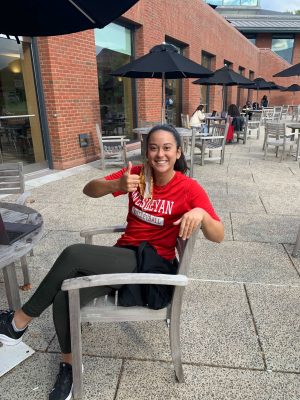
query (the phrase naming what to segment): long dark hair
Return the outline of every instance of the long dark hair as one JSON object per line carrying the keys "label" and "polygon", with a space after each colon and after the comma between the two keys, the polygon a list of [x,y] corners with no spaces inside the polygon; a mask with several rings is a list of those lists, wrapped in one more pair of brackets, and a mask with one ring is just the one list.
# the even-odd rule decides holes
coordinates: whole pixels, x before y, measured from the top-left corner
{"label": "long dark hair", "polygon": [[192,116],[198,111],[203,111],[204,107],[201,103],[195,110],[192,115]]}
{"label": "long dark hair", "polygon": [[181,172],[185,174],[188,168],[186,160],[182,150],[181,139],[181,138],[177,130],[172,125],[164,124],[160,124],[162,125],[157,125],[153,127],[152,127],[147,136],[146,143],[146,147],[148,150],[148,145],[151,135],[155,132],[159,130],[162,130],[171,133],[175,139],[176,143],[177,149],[181,148],[181,153],[180,157],[176,161],[174,166],[174,170],[177,171]]}
{"label": "long dark hair", "polygon": [[228,115],[232,117],[236,117],[241,115],[240,114],[238,107],[234,104],[230,104],[228,108]]}

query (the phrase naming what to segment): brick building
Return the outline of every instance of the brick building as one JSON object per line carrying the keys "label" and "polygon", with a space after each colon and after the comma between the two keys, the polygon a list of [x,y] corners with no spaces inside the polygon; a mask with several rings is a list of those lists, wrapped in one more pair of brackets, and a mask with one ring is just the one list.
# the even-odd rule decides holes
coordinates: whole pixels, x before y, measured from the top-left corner
{"label": "brick building", "polygon": [[[23,159],[30,163],[49,164],[51,168],[65,169],[97,159],[100,155],[95,132],[95,122],[101,122],[104,133],[123,132],[130,136],[133,128],[142,121],[156,121],[160,120],[161,94],[161,81],[154,79],[134,79],[112,77],[109,73],[132,60],[146,54],[153,46],[165,42],[175,45],[179,52],[212,70],[218,69],[226,63],[236,71],[247,77],[254,78],[260,76],[286,86],[295,82],[295,78],[272,78],[273,74],[288,67],[289,63],[270,49],[257,47],[222,16],[202,0],[158,0],[154,3],[150,0],[141,0],[116,22],[101,30],[91,30],[68,35],[33,39],[22,38],[20,44],[6,38],[0,38],[0,109],[2,130],[17,130],[16,120],[9,126],[13,116],[17,114],[20,127],[23,114],[25,122],[21,132],[30,132],[33,145]],[[192,84],[193,79],[167,80],[165,89],[169,110],[173,112],[174,123],[178,124],[181,111],[190,114],[200,102],[206,104],[207,110],[215,109],[221,111],[221,86],[207,88]],[[242,105],[249,98],[255,98],[256,94],[233,87],[227,90],[227,105],[233,102]],[[273,93],[272,104],[291,104],[291,93]],[[292,63],[300,62],[300,41],[297,33]],[[82,133],[88,137],[88,147],[80,147],[79,137]],[[300,96],[295,96],[294,102],[300,103]]]}

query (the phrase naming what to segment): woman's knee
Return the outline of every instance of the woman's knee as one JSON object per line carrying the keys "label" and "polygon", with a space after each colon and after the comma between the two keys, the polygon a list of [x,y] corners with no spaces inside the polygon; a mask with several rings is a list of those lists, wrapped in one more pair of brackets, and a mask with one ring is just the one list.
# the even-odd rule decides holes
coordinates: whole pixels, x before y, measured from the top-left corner
{"label": "woman's knee", "polygon": [[74,259],[76,260],[81,255],[84,250],[85,246],[85,244],[81,244],[77,243],[79,244],[73,244],[65,248],[60,255],[59,258],[65,260]]}

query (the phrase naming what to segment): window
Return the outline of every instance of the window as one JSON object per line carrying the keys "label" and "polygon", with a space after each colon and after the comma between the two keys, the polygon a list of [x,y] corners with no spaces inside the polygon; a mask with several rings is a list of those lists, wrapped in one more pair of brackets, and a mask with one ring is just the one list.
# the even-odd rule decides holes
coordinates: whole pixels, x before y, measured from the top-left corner
{"label": "window", "polygon": [[[243,91],[244,90],[238,87],[237,90],[237,106],[241,106],[244,104],[242,104],[244,99],[243,99],[242,95]],[[240,75],[245,76],[245,68],[240,66],[239,67],[238,71]]]}
{"label": "window", "polygon": [[[224,86],[222,90],[222,111],[226,111],[227,110],[229,105],[233,103],[232,98],[232,87],[228,86]],[[229,61],[224,59],[224,65],[226,65],[230,68],[228,69],[233,69],[233,64]]]}
{"label": "window", "polygon": [[[171,124],[175,126],[180,126],[181,122],[182,104],[182,95],[183,79],[166,79],[165,84],[166,113],[166,121]],[[176,42],[170,38],[165,37],[165,42],[174,46],[177,50],[179,54],[183,55],[183,44]]]}
{"label": "window", "polygon": [[[246,90],[248,91],[247,101],[252,101],[253,97],[253,89],[248,90],[250,89]],[[255,76],[254,71],[251,71],[250,69],[249,74],[249,78],[250,80],[254,80]]]}
{"label": "window", "polygon": [[294,42],[294,36],[292,35],[273,35],[272,38],[272,48],[271,46],[272,51],[290,63],[292,63],[293,54]]}
{"label": "window", "polygon": [[[204,108],[208,113],[210,110],[209,104],[210,102],[210,86],[208,85],[201,85],[200,88],[200,104],[204,104]],[[213,70],[214,66],[215,56],[211,54],[204,51],[202,51],[201,61],[201,65],[209,69],[209,70]]]}
{"label": "window", "polygon": [[98,73],[98,82],[100,102],[100,107],[102,127],[104,134],[131,134],[133,126],[133,97],[132,92],[133,82],[131,78],[114,77],[109,74],[116,69],[132,61],[132,34],[131,29],[112,23],[101,29],[95,29],[94,31],[96,50],[96,54]]}

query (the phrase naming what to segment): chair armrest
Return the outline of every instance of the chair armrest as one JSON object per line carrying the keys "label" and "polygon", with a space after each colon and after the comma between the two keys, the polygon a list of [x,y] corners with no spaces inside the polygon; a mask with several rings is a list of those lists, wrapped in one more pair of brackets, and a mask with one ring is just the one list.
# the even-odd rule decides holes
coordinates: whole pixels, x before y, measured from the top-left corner
{"label": "chair armrest", "polygon": [[143,273],[116,273],[114,274],[103,274],[87,276],[69,279],[63,281],[61,289],[65,291],[84,288],[100,286],[107,286],[129,284],[157,284],[161,285],[184,286],[188,285],[188,278],[184,275],[159,274]]}
{"label": "chair armrest", "polygon": [[[201,141],[204,140],[221,139],[225,137],[224,136],[201,136],[200,139]],[[198,139],[197,141],[199,141]]]}
{"label": "chair armrest", "polygon": [[80,236],[83,237],[90,237],[98,234],[115,233],[120,232],[124,232],[126,227],[126,225],[113,225],[115,226],[111,226],[94,228],[87,229],[80,231]]}

